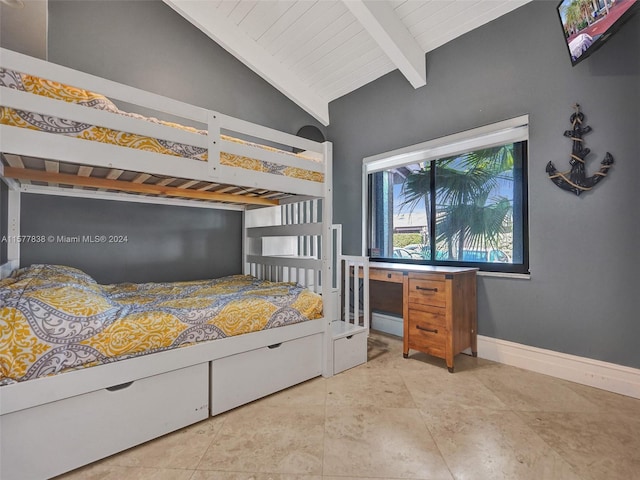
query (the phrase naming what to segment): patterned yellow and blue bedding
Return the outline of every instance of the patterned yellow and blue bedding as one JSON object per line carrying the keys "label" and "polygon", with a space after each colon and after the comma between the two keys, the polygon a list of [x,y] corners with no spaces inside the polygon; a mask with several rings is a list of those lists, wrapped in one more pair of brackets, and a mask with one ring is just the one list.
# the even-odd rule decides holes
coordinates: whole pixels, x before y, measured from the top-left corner
{"label": "patterned yellow and blue bedding", "polygon": [[210,280],[187,282],[101,285],[82,271],[69,267],[50,265],[33,265],[18,272],[14,277],[0,281],[0,385],[12,383],[174,348],[315,319],[322,317],[322,301],[320,296],[294,283],[278,283],[260,280],[250,276],[236,275]]}
{"label": "patterned yellow and blue bedding", "polygon": [[[207,161],[207,149],[115,130],[108,128],[0,106],[0,124],[25,128],[142,150],[174,156]],[[205,131],[132,113],[122,111],[105,96],[82,89],[11,70],[0,68],[0,86],[6,87],[64,101],[165,125],[203,135],[208,135]],[[291,167],[221,151],[220,156],[220,164],[323,183],[324,177],[322,173],[295,167]],[[221,135],[221,139],[254,146],[285,155],[296,155],[275,148],[248,142],[229,136]],[[300,155],[299,158],[312,159]]]}

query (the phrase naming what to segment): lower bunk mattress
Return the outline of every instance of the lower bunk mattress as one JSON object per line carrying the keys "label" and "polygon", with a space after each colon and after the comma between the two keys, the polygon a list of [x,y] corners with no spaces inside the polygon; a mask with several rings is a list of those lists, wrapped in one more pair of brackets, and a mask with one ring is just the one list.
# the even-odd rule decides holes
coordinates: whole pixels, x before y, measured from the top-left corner
{"label": "lower bunk mattress", "polygon": [[0,281],[0,385],[13,383],[193,344],[301,322],[322,317],[322,300],[320,296],[297,284],[271,282],[244,275],[236,275],[210,280],[187,282],[101,285],[82,271],[69,267],[50,265],[35,265],[18,271],[14,277]]}

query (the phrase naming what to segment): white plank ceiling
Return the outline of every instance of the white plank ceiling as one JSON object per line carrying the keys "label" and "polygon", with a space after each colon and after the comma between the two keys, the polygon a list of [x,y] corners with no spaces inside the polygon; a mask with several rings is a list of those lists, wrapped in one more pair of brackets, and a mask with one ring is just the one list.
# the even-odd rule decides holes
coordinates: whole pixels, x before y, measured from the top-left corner
{"label": "white plank ceiling", "polygon": [[396,69],[400,70],[415,89],[426,84],[426,53],[527,3],[532,0],[163,0],[170,6],[219,44],[325,125],[329,124],[328,103]]}

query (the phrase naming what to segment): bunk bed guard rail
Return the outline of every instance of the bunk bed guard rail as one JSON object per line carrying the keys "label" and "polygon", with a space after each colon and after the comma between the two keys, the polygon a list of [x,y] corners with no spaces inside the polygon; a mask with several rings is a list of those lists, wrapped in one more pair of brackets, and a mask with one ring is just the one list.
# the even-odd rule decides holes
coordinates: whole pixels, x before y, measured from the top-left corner
{"label": "bunk bed guard rail", "polygon": [[[299,178],[297,182],[266,171],[251,171],[220,164],[220,151],[235,156],[258,159],[281,168],[296,168],[328,176],[327,148],[322,144],[200,107],[48,62],[5,49],[0,49],[0,69],[9,72],[19,72],[66,85],[81,87],[88,92],[98,92],[109,100],[124,102],[134,110],[151,111],[170,116],[166,119],[187,127],[177,128],[109,110],[103,110],[35,94],[6,86],[0,86],[1,106],[20,111],[26,111],[156,139],[208,150],[206,161],[183,157],[171,157],[165,154],[138,150],[110,144],[86,145],[88,141],[58,134],[44,142],[40,131],[0,124],[3,153],[116,169],[140,172],[171,178],[180,178],[262,188],[294,194],[321,197],[325,195],[323,183]],[[315,160],[300,156],[278,154],[271,146],[288,152],[293,148],[311,153]],[[245,140],[239,142],[229,137]]]}
{"label": "bunk bed guard rail", "polygon": [[343,267],[338,271],[342,271],[344,276],[344,283],[342,293],[342,299],[343,307],[342,320],[356,330],[360,328],[368,331],[370,327],[369,292],[369,264],[368,257],[341,255],[340,259]]}

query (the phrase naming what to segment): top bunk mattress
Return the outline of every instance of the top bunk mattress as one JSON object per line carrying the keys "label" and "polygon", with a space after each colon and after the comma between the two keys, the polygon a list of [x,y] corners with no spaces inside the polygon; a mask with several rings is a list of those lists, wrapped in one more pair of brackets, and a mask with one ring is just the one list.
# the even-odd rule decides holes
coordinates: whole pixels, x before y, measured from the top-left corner
{"label": "top bunk mattress", "polygon": [[[0,111],[0,124],[29,129],[130,148],[177,157],[206,161],[208,149],[116,130],[89,124],[1,106]],[[207,131],[120,110],[113,102],[101,94],[8,69],[0,68],[0,86],[110,112],[167,126],[202,135],[207,135]],[[223,165],[321,183],[324,182],[324,175],[320,172],[280,164],[221,151],[219,162]],[[310,155],[296,154],[268,146],[258,144],[221,134],[221,139],[256,147],[283,155],[314,161],[320,160]]]}
{"label": "top bunk mattress", "polygon": [[297,323],[322,317],[322,300],[319,295],[294,283],[279,283],[261,280],[247,275],[234,275],[216,279],[187,282],[101,285],[82,271],[70,267],[50,265],[34,265],[18,271],[14,277],[0,281],[0,385],[8,384],[156,352],[168,350],[193,344]]}

